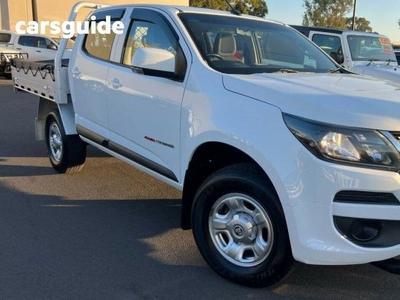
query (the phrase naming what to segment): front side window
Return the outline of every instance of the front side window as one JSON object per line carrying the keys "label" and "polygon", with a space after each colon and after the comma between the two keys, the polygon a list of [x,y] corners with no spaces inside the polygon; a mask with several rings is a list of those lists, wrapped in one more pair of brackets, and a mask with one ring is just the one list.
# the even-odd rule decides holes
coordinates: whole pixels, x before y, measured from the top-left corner
{"label": "front side window", "polygon": [[56,46],[48,39],[44,38],[38,38],[38,46],[39,48],[43,48],[47,49],[51,47],[51,45],[52,45]]}
{"label": "front side window", "polygon": [[[66,48],[68,49],[72,49],[73,48],[75,43],[74,39],[68,39]],[[61,38],[53,38],[57,44],[57,47],[61,42]]]}
{"label": "front side window", "polygon": [[210,15],[191,13],[180,13],[180,17],[186,27],[203,58],[212,68],[225,73],[248,74],[256,73],[289,72],[326,72],[338,68],[333,61],[322,51],[296,30],[276,23],[242,17]]}
{"label": "front side window", "polygon": [[170,31],[164,29],[159,25],[151,22],[138,20],[133,22],[130,29],[129,34],[126,41],[123,54],[122,63],[130,66],[134,55],[136,50],[143,47],[152,48],[157,48],[167,50],[175,54],[177,50],[178,45],[176,39]]}
{"label": "front side window", "polygon": [[351,56],[353,61],[397,61],[390,41],[388,38],[377,36],[349,35],[347,38],[350,49]]}
{"label": "front side window", "polygon": [[335,53],[342,53],[341,38],[338,36],[327,35],[321,34],[314,34],[312,38],[312,41],[328,54]]}

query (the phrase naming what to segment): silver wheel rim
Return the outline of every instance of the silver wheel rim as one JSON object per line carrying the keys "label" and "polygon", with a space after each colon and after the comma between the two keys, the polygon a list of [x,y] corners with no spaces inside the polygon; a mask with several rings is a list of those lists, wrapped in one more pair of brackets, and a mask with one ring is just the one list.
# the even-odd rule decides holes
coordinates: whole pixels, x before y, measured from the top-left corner
{"label": "silver wheel rim", "polygon": [[211,237],[215,247],[223,257],[235,265],[243,267],[252,267],[260,264],[269,256],[274,242],[274,231],[270,217],[263,207],[255,200],[247,195],[235,193],[236,194],[228,194],[223,196],[216,201],[211,210],[209,218],[209,229]]}
{"label": "silver wheel rim", "polygon": [[55,162],[61,162],[61,161],[63,154],[63,144],[61,132],[57,124],[58,123],[52,122],[49,127],[49,147],[51,156]]}

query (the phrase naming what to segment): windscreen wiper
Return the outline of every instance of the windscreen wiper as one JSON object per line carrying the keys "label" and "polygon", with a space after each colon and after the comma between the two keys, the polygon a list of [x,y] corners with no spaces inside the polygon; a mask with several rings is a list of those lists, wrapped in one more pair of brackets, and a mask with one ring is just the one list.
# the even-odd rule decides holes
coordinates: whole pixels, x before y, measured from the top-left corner
{"label": "windscreen wiper", "polygon": [[338,73],[354,74],[354,73],[342,67],[337,67],[337,68],[329,70],[329,73],[336,73],[340,72]]}
{"label": "windscreen wiper", "polygon": [[298,73],[298,71],[291,69],[284,68],[282,69],[277,70],[279,71],[273,72],[276,73]]}
{"label": "windscreen wiper", "polygon": [[387,64],[388,65],[392,62],[398,62],[396,60],[388,59]]}
{"label": "windscreen wiper", "polygon": [[366,65],[369,66],[375,61],[375,60],[376,59],[372,59],[368,60],[370,62]]}

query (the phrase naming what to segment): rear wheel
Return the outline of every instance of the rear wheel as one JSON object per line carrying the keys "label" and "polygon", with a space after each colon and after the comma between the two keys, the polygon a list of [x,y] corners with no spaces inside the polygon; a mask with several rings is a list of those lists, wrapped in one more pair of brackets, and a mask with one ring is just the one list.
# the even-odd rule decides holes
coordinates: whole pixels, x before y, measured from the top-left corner
{"label": "rear wheel", "polygon": [[248,286],[260,287],[272,285],[282,280],[292,267],[293,261],[283,210],[275,194],[266,180],[263,173],[251,165],[247,164],[237,164],[225,168],[210,176],[200,188],[195,198],[192,216],[192,228],[197,245],[202,255],[207,262],[218,274],[231,281]]}
{"label": "rear wheel", "polygon": [[68,173],[77,172],[81,170],[84,164],[86,157],[86,144],[82,141],[78,135],[66,135],[58,112],[54,111],[49,114],[46,123],[46,142],[49,155],[50,161],[54,169],[61,173]]}

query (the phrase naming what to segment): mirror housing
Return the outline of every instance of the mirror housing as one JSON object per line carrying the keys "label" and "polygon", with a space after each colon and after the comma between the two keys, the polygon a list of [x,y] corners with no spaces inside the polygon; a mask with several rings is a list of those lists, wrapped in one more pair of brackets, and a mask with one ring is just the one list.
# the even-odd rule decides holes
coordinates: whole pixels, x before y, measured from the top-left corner
{"label": "mirror housing", "polygon": [[53,50],[57,50],[58,48],[56,45],[52,44],[51,44],[47,46],[47,49]]}
{"label": "mirror housing", "polygon": [[159,71],[161,73],[170,73],[173,75],[175,71],[175,63],[176,63],[174,54],[168,51],[163,49],[153,48],[147,48],[145,47],[141,48],[137,48],[132,58],[132,67],[142,69],[145,74],[145,70]]}
{"label": "mirror housing", "polygon": [[336,52],[330,52],[330,57],[334,59],[338,64],[342,64],[344,61],[344,55],[340,53]]}

